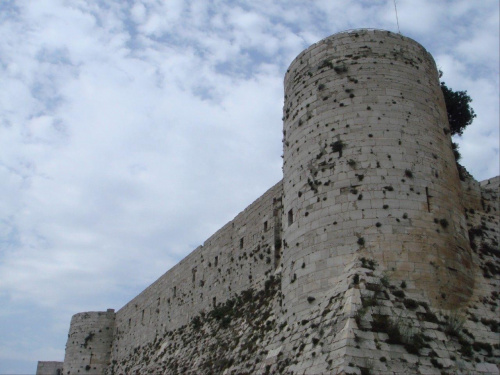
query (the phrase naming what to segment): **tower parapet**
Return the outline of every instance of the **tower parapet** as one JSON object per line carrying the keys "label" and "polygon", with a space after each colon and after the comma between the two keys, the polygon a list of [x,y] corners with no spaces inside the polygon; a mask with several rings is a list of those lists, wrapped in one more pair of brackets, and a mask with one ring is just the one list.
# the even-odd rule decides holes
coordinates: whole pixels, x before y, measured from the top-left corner
{"label": "tower parapet", "polygon": [[109,364],[112,344],[115,321],[115,313],[113,309],[109,309],[105,312],[85,312],[76,314],[72,316],[66,347],[63,374],[68,375],[82,373],[102,374]]}
{"label": "tower parapet", "polygon": [[309,47],[292,62],[285,77],[284,130],[284,221],[283,282],[284,308],[288,313],[307,309],[307,296],[330,289],[338,280],[346,263],[362,257],[373,258],[396,279],[404,280],[413,290],[420,290],[437,306],[444,307],[459,304],[467,300],[472,290],[471,255],[465,218],[460,203],[460,182],[452,150],[446,109],[435,63],[431,55],[419,44],[413,40],[391,32],[375,30],[354,30],[333,35]]}

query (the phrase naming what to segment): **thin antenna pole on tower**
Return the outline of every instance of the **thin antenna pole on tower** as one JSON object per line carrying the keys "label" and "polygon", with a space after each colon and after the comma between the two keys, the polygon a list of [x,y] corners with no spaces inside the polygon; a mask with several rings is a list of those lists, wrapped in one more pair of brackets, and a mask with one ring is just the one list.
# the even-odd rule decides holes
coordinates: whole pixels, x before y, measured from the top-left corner
{"label": "thin antenna pole on tower", "polygon": [[396,0],[393,0],[394,4],[395,11],[397,23],[398,31],[399,34],[401,34],[399,24],[398,13],[397,11]]}

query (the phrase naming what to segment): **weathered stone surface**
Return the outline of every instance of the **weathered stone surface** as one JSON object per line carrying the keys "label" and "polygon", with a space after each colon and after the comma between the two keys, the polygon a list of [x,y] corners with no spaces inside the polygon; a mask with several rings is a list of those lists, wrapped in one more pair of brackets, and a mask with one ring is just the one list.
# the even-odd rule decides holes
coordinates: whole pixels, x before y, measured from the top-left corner
{"label": "weathered stone surface", "polygon": [[62,375],[63,373],[63,362],[53,361],[39,361],[37,365],[37,369],[36,374],[39,375]]}
{"label": "weathered stone surface", "polygon": [[401,35],[379,30],[356,30],[333,35],[308,48],[293,61],[285,76],[284,133],[284,176],[282,180],[119,311],[83,313],[73,316],[66,351],[64,374],[267,374],[498,374],[500,351],[499,290],[500,285],[499,216],[499,177],[476,183],[454,160],[443,99],[433,58],[418,43]]}

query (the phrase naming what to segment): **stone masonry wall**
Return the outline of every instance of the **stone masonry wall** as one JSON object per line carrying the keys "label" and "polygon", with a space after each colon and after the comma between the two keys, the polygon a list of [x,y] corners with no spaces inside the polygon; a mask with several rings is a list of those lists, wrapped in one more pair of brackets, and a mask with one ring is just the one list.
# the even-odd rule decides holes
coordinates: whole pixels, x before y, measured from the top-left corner
{"label": "stone masonry wall", "polygon": [[113,345],[112,360],[119,362],[136,349],[151,342],[168,330],[175,329],[190,322],[191,318],[204,310],[208,310],[222,303],[243,290],[256,286],[278,266],[280,259],[281,207],[282,183],[279,182],[217,232],[174,267],[117,312],[115,339]]}
{"label": "stone masonry wall", "polygon": [[353,260],[352,255],[374,258],[395,279],[406,280],[409,289],[427,294],[433,305],[444,307],[465,303],[472,293],[471,255],[464,212],[461,207],[460,182],[452,150],[445,105],[433,58],[420,44],[401,35],[379,30],[357,30],[333,35],[315,44],[300,54],[290,65],[285,78],[284,127],[284,263],[282,279],[284,299],[284,313],[289,315],[310,309],[307,298],[332,288],[344,274],[344,265]]}
{"label": "stone masonry wall", "polygon": [[66,347],[63,371],[65,375],[80,374],[78,373],[102,374],[109,364],[112,343],[115,319],[115,314],[113,308],[105,312],[86,312],[75,314],[71,320],[69,333]]}
{"label": "stone masonry wall", "polygon": [[356,30],[333,35],[308,48],[293,61],[285,78],[284,131],[284,178],[165,274],[118,311],[80,313],[72,317],[64,364],[64,374],[138,374],[149,373],[188,374],[211,373],[240,374],[436,374],[499,374],[500,339],[499,302],[500,271],[499,232],[499,177],[478,184],[462,168],[459,175],[452,151],[445,106],[434,61],[424,48],[413,40],[381,30]]}
{"label": "stone masonry wall", "polygon": [[263,290],[251,289],[244,291],[225,304],[192,318],[190,323],[157,336],[153,342],[138,347],[119,362],[111,363],[106,375],[135,374],[234,374],[289,374],[302,375],[321,374],[392,375],[403,374],[454,375],[459,374],[498,375],[500,359],[500,322],[498,318],[498,289],[500,277],[498,250],[498,196],[493,189],[479,188],[485,210],[477,209],[467,214],[467,224],[470,231],[475,269],[475,292],[467,305],[445,310],[431,307],[428,298],[417,291],[409,290],[407,282],[392,279],[373,259],[362,257],[352,262],[345,262],[342,276],[337,283],[320,297],[308,300],[309,309],[286,318],[281,314],[280,271],[279,267],[266,281]]}
{"label": "stone masonry wall", "polygon": [[39,361],[37,365],[37,368],[36,375],[62,375],[63,373],[63,362],[53,361]]}

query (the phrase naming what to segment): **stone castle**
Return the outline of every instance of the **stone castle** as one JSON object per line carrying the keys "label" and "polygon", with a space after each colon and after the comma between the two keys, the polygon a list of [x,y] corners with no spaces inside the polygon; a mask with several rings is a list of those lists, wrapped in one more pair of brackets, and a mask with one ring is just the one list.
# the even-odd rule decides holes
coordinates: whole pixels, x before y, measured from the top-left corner
{"label": "stone castle", "polygon": [[499,294],[500,274],[498,177],[478,184],[455,162],[444,100],[434,59],[420,44],[406,37],[386,31],[362,29],[335,34],[309,47],[292,62],[285,76],[283,147],[284,151],[283,179],[117,312],[78,312],[71,320],[64,362],[39,362],[36,374],[278,374],[499,374],[500,353]]}

